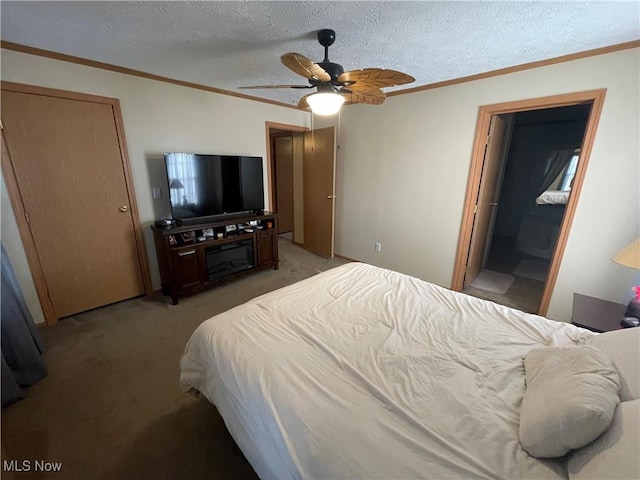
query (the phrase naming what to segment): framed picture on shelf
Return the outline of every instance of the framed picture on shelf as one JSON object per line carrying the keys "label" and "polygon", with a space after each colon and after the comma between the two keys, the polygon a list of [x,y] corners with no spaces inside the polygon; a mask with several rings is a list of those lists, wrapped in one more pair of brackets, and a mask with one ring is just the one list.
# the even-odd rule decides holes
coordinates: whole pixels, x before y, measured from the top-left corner
{"label": "framed picture on shelf", "polygon": [[204,228],[202,231],[202,235],[205,237],[212,237],[214,236],[214,232],[213,228]]}
{"label": "framed picture on shelf", "polygon": [[174,235],[168,235],[168,240],[170,245],[177,245],[177,241]]}
{"label": "framed picture on shelf", "polygon": [[194,241],[195,239],[195,231],[191,231],[187,232],[184,232],[180,234],[181,237],[183,242],[185,243],[189,243]]}

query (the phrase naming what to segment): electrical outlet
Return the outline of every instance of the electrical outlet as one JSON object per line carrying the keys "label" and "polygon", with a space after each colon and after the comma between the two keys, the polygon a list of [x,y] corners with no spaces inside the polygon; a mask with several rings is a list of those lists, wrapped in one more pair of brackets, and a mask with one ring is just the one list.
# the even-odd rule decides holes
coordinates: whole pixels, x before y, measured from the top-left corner
{"label": "electrical outlet", "polygon": [[376,252],[381,252],[381,244],[380,242],[376,242],[374,246]]}
{"label": "electrical outlet", "polygon": [[153,195],[153,199],[161,199],[162,197],[162,192],[160,187],[153,187],[152,191]]}

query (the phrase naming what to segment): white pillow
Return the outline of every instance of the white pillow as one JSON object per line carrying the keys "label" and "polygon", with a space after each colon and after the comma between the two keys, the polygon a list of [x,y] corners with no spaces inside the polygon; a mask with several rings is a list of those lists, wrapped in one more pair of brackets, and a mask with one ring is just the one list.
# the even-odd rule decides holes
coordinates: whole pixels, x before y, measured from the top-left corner
{"label": "white pillow", "polygon": [[619,403],[609,428],[600,438],[588,445],[572,453],[568,459],[568,471],[570,480],[640,479],[640,400]]}
{"label": "white pillow", "polygon": [[640,399],[640,328],[627,328],[591,336],[585,343],[595,347],[604,352],[616,368],[619,374],[621,383],[620,400],[625,401]]}
{"label": "white pillow", "polygon": [[520,416],[519,435],[522,446],[531,456],[547,458],[563,456],[573,449],[582,447],[602,434],[609,425],[619,401],[618,393],[620,389],[618,373],[605,354],[592,346],[578,345],[574,346],[534,348],[525,357],[526,390],[523,399]]}

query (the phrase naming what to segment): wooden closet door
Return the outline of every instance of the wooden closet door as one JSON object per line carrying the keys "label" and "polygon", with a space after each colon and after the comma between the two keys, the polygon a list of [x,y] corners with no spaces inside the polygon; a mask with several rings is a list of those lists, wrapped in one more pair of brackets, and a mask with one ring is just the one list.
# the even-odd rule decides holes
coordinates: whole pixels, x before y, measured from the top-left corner
{"label": "wooden closet door", "polygon": [[294,199],[293,184],[293,161],[292,136],[286,137],[275,138],[274,141],[276,184],[276,199],[277,211],[279,215],[278,230],[278,234],[292,231],[294,227],[293,203]]}
{"label": "wooden closet door", "polygon": [[6,141],[20,194],[55,315],[59,318],[143,294],[144,286],[140,259],[136,243],[134,226],[112,105],[27,93],[2,91],[2,118]]}
{"label": "wooden closet door", "polygon": [[335,192],[336,143],[335,127],[328,127],[304,133],[303,193],[304,197],[304,248],[314,253],[327,258],[334,258]]}

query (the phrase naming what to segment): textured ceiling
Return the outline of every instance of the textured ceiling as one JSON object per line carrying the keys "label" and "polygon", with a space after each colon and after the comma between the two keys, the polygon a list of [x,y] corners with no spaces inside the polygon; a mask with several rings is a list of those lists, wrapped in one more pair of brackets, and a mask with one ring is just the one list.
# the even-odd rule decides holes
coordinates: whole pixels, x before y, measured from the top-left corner
{"label": "textured ceiling", "polygon": [[322,61],[323,50],[316,40],[317,29],[330,28],[336,30],[336,42],[329,50],[329,60],[342,64],[346,70],[374,67],[395,69],[415,76],[416,82],[396,89],[409,88],[640,39],[640,12],[638,1],[490,2],[429,1],[257,2],[157,1],[116,2],[2,1],[0,7],[2,40],[139,70],[175,79],[293,104],[307,91],[297,90],[237,90],[238,86],[269,84],[305,84],[306,80],[285,68],[280,62],[280,55],[287,52],[298,52],[315,61]]}

